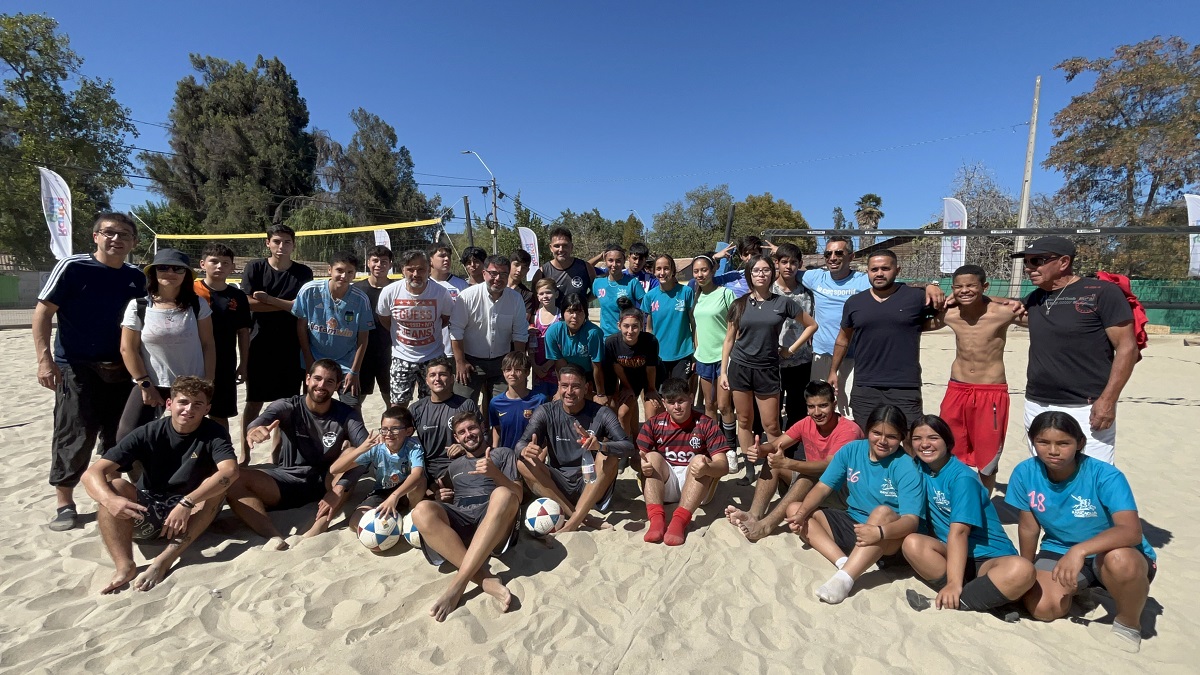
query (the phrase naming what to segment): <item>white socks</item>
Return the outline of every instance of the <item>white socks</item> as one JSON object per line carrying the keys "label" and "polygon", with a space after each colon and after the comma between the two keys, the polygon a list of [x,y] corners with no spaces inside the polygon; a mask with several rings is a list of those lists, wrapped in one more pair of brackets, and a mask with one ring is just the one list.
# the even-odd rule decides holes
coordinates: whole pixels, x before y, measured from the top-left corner
{"label": "white socks", "polygon": [[836,568],[839,570],[843,569],[844,565],[848,562],[848,556],[843,556],[834,562]]}
{"label": "white socks", "polygon": [[854,580],[846,573],[839,569],[839,571],[817,590],[816,595],[820,600],[829,604],[838,604],[847,598],[853,588]]}

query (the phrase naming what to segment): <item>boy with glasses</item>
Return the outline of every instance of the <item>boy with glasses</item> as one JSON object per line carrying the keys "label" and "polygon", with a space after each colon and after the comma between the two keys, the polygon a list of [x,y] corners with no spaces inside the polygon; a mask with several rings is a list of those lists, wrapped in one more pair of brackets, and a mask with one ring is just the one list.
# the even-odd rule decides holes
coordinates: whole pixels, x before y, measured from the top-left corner
{"label": "boy with glasses", "polygon": [[361,445],[341,455],[329,470],[334,473],[344,473],[357,466],[366,468],[375,481],[375,488],[359,505],[349,519],[349,530],[356,533],[363,514],[375,508],[377,516],[398,518],[423,498],[426,485],[424,469],[424,451],[416,435],[413,416],[406,406],[398,405],[388,408],[382,415],[380,428]]}

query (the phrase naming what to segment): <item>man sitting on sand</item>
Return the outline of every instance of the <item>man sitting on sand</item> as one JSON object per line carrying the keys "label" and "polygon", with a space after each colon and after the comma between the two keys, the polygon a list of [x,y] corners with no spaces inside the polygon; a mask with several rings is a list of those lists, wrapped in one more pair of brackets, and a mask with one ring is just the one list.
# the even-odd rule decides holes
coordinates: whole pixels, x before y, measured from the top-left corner
{"label": "man sitting on sand", "polygon": [[955,438],[953,453],[959,460],[978,471],[980,480],[989,491],[994,490],[1001,451],[1004,445],[1010,405],[1003,358],[1008,328],[1019,320],[1010,304],[995,301],[985,295],[989,286],[985,271],[977,265],[965,265],[956,270],[952,278],[953,304],[940,311],[934,324],[949,326],[956,335],[956,352],[946,393],[941,405],[940,416],[949,426]]}
{"label": "man sitting on sand", "polygon": [[[718,480],[729,472],[725,453],[729,446],[718,424],[692,407],[692,396],[688,382],[679,378],[667,379],[659,390],[667,411],[651,417],[641,428],[637,441],[644,481],[643,490],[649,523],[644,539],[648,543],[664,542],[668,547],[681,545],[685,542],[687,528],[697,507],[712,496]],[[663,503],[679,503],[672,516],[669,528],[665,524]]]}
{"label": "man sitting on sand", "polygon": [[[756,462],[765,457],[769,472],[764,471],[758,478],[750,510],[746,511],[730,506],[726,508],[726,517],[752,542],[772,534],[784,520],[788,505],[803,500],[819,480],[834,454],[847,443],[864,438],[861,428],[851,420],[835,411],[836,395],[832,386],[823,381],[812,381],[804,389],[807,416],[795,424],[774,442],[758,443],[748,448],[746,454],[749,461]],[[769,513],[767,508],[776,492],[786,487],[786,493]],[[845,503],[840,493],[833,492],[827,506],[841,506]],[[799,442],[798,452],[786,452]]]}
{"label": "man sitting on sand", "polygon": [[413,508],[412,517],[422,539],[424,553],[432,564],[449,562],[459,569],[449,587],[438,599],[430,610],[430,615],[440,623],[457,607],[469,581],[474,581],[486,593],[497,599],[502,612],[508,610],[512,596],[503,583],[491,571],[487,560],[493,551],[512,536],[523,490],[516,468],[516,453],[510,448],[490,449],[475,411],[465,411],[455,415],[451,423],[457,446],[466,451],[450,462],[448,475],[453,487],[439,489],[438,501],[423,500]]}
{"label": "man sitting on sand", "polygon": [[[135,590],[148,591],[161,581],[176,560],[212,522],[221,507],[223,494],[238,477],[238,461],[227,430],[206,416],[214,390],[211,382],[186,375],[175,380],[166,404],[168,416],[134,430],[88,469],[81,480],[88,494],[100,505],[97,518],[102,538],[117,570],[101,594],[113,593],[132,581]],[[139,576],[131,553],[133,539],[150,540],[162,537],[170,542]],[[136,486],[115,474],[131,470],[136,460],[143,470]]]}
{"label": "man sitting on sand", "polygon": [[541,406],[534,413],[516,450],[520,453],[518,468],[525,482],[536,495],[554,499],[568,519],[558,532],[571,532],[586,524],[590,527],[601,528],[602,522],[590,515],[591,508],[606,510],[613,494],[620,456],[630,456],[634,449],[614,411],[586,399],[589,387],[584,370],[575,364],[569,363],[558,368],[560,399]]}
{"label": "man sitting on sand", "polygon": [[333,516],[343,505],[363,469],[359,466],[334,485],[329,469],[347,445],[358,446],[365,442],[368,435],[360,413],[345,403],[333,399],[341,384],[342,368],[331,359],[319,359],[310,366],[306,379],[307,394],[272,402],[259,417],[249,424],[247,437],[251,443],[260,443],[269,439],[274,430],[280,431],[278,461],[275,466],[243,470],[238,481],[229,488],[228,499],[232,511],[259,535],[268,538],[266,550],[286,550],[288,545],[267,514],[268,510],[292,509],[319,501],[315,522],[304,536],[308,537],[324,532]]}

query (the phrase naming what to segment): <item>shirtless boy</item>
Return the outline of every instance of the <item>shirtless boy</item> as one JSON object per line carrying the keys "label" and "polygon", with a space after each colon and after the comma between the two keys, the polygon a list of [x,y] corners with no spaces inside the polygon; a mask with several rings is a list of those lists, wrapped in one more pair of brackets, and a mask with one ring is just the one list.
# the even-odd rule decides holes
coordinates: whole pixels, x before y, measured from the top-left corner
{"label": "shirtless boy", "polygon": [[956,439],[952,453],[964,463],[978,470],[980,479],[989,492],[994,489],[1001,450],[1004,444],[1009,412],[1009,397],[1003,359],[1008,327],[1019,319],[1010,306],[985,296],[989,287],[984,269],[975,265],[965,265],[956,270],[952,279],[953,304],[945,308],[935,320],[937,324],[949,326],[956,335],[956,353],[946,394],[941,404],[940,415],[949,425]]}

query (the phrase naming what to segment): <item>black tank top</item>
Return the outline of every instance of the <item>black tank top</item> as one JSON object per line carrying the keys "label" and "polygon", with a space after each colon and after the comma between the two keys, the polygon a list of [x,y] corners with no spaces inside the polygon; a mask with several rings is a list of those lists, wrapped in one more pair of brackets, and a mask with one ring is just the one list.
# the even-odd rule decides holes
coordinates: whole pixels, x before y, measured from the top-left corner
{"label": "black tank top", "polygon": [[543,276],[553,281],[558,289],[557,306],[561,313],[567,295],[575,293],[580,294],[585,302],[589,302],[591,297],[591,289],[589,281],[588,266],[586,261],[576,257],[571,266],[566,270],[559,270],[549,260],[541,266]]}

